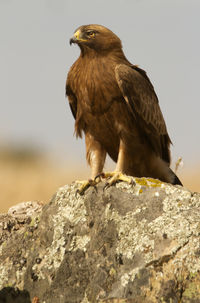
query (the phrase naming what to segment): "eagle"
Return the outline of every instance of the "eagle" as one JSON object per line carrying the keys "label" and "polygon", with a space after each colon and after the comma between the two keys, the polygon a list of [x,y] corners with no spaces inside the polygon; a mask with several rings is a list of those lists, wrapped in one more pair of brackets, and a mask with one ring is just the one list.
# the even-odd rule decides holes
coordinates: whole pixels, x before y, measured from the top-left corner
{"label": "eagle", "polygon": [[[170,146],[171,142],[154,88],[145,71],[127,60],[122,49],[122,43],[118,36],[104,26],[95,24],[81,26],[76,30],[73,36],[70,40],[70,45],[74,43],[78,45],[80,49],[80,56],[71,67],[68,73],[66,84],[66,93],[72,113],[75,119],[75,132],[77,137],[81,137],[85,134],[86,154],[86,159],[91,168],[91,178],[82,185],[80,192],[92,184],[96,184],[99,175],[109,179],[108,184],[112,184],[119,180],[129,181],[131,179],[126,176],[143,177],[148,177],[161,180],[168,183],[182,185],[180,180],[170,168]],[[114,172],[103,173],[104,165],[107,153],[116,164]]]}

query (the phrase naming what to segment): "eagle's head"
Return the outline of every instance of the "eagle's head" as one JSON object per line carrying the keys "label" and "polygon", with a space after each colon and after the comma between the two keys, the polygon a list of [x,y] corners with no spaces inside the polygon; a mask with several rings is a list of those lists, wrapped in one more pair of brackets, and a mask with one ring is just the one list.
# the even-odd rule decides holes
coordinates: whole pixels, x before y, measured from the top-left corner
{"label": "eagle's head", "polygon": [[82,50],[87,48],[92,49],[96,51],[111,50],[119,48],[121,49],[122,47],[120,39],[110,30],[102,25],[91,24],[89,25],[84,25],[79,27],[75,32],[73,36],[70,40],[70,44],[74,43],[78,44],[81,49]]}

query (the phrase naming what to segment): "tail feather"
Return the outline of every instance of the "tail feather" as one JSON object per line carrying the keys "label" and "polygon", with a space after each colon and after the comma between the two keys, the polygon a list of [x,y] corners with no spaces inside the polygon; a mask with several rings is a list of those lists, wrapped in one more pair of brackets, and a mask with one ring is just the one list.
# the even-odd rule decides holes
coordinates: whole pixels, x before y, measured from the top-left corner
{"label": "tail feather", "polygon": [[172,183],[174,185],[179,185],[183,186],[183,185],[175,173],[170,169],[171,174],[173,175],[174,179]]}

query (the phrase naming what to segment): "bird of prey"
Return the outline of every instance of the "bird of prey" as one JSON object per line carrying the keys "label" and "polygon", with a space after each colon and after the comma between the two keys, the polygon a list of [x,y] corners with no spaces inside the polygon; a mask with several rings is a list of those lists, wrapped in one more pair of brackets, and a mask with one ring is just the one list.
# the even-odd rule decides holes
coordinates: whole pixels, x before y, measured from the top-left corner
{"label": "bird of prey", "polygon": [[[170,146],[171,142],[155,91],[145,71],[137,66],[130,63],[123,53],[121,40],[111,30],[101,25],[91,24],[81,26],[76,30],[73,36],[70,40],[70,44],[75,43],[80,47],[80,55],[69,71],[66,83],[66,93],[72,113],[75,119],[75,132],[77,137],[82,137],[83,132],[85,136],[86,152],[86,158],[91,168],[91,178],[83,185],[83,189],[90,184],[95,184],[97,179],[96,176],[103,175],[110,178],[109,184],[112,184],[118,180],[126,180],[126,176],[145,177],[155,178],[168,183],[182,185],[179,179],[170,168]],[[102,173],[107,153],[117,164],[114,172],[108,173]]]}

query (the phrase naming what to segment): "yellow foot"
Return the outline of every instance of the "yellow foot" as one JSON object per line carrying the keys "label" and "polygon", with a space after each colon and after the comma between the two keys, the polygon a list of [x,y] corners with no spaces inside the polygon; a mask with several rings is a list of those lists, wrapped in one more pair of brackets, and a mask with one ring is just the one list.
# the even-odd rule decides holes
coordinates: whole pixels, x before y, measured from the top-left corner
{"label": "yellow foot", "polygon": [[135,185],[135,183],[133,179],[133,178],[130,177],[126,175],[121,173],[122,172],[114,172],[116,171],[112,172],[102,173],[102,174],[97,176],[97,177],[108,178],[110,179],[106,182],[106,183],[104,187],[105,190],[108,186],[109,187],[118,182],[121,181],[127,182],[129,184]]}
{"label": "yellow foot", "polygon": [[95,180],[89,179],[90,180],[76,181],[76,182],[82,185],[80,187],[77,191],[77,193],[81,195],[83,195],[87,189],[91,186],[93,186],[96,190],[96,184],[99,183]]}

